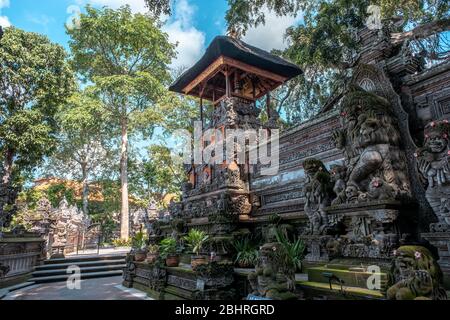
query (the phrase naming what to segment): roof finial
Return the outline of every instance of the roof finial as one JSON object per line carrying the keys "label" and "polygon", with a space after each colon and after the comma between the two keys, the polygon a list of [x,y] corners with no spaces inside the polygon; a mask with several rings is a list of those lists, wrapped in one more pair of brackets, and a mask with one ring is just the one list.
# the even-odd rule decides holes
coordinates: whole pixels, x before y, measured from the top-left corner
{"label": "roof finial", "polygon": [[241,37],[241,33],[235,28],[233,27],[228,29],[227,35],[232,38],[235,39],[239,40]]}

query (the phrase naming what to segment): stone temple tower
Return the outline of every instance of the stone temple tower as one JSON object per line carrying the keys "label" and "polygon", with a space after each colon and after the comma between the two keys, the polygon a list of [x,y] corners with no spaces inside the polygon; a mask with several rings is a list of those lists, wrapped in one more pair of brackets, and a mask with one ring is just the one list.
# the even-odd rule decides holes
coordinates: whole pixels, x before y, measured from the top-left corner
{"label": "stone temple tower", "polygon": [[[255,151],[250,142],[261,141],[261,132],[265,133],[266,138],[270,137],[272,129],[276,128],[279,115],[270,108],[270,92],[302,72],[296,65],[262,50],[230,37],[218,36],[212,42],[204,55],[196,64],[181,75],[170,88],[171,91],[199,98],[200,104],[200,127],[195,130],[201,133],[199,139],[195,138],[193,142],[195,150],[205,150],[202,157],[192,157],[192,164],[185,166],[190,181],[184,185],[182,202],[171,204],[172,217],[184,221],[185,228],[194,228],[204,230],[210,235],[211,242],[210,252],[220,255],[225,253],[225,244],[239,221],[245,221],[258,201],[252,198],[249,191],[250,173],[255,162],[249,161],[251,153]],[[263,124],[259,116],[264,108],[265,120]],[[209,106],[211,111],[206,116],[205,101]],[[253,132],[257,135],[249,136],[247,132]],[[259,100],[265,100],[265,104]]]}

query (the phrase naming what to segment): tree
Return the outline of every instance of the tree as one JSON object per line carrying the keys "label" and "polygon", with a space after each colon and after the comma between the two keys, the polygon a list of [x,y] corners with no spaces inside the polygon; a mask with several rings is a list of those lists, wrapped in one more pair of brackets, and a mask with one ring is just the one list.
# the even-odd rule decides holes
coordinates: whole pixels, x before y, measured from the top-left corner
{"label": "tree", "polygon": [[183,181],[184,173],[182,161],[177,161],[177,157],[172,157],[172,150],[166,146],[156,144],[149,147],[148,152],[148,158],[135,164],[135,169],[131,178],[132,183],[140,198],[157,201],[159,205],[164,206],[163,200],[169,195],[179,195]]}
{"label": "tree", "polygon": [[73,54],[74,65],[83,77],[96,85],[96,92],[111,115],[111,119],[117,119],[109,124],[119,126],[121,133],[121,152],[120,167],[122,200],[121,219],[121,238],[125,240],[129,238],[128,178],[128,162],[129,134],[140,132],[150,135],[157,124],[161,120],[162,114],[157,105],[157,101],[167,93],[165,87],[169,82],[171,77],[167,67],[175,56],[175,46],[169,43],[167,34],[161,32],[158,20],[144,14],[132,14],[129,5],[116,10],[105,8],[97,10],[87,5],[85,14],[81,14],[78,28],[66,29],[71,38],[70,44]]}
{"label": "tree", "polygon": [[87,92],[77,92],[70,98],[66,104],[61,107],[56,117],[58,123],[60,127],[59,142],[56,151],[50,160],[49,171],[68,178],[74,177],[81,180],[83,186],[82,199],[82,209],[85,214],[88,214],[89,189],[89,183],[98,172],[110,167],[115,159],[111,138],[113,133],[109,125],[109,118],[100,100],[90,94]]}
{"label": "tree", "polygon": [[64,103],[73,90],[74,84],[74,78],[73,73],[66,59],[66,52],[61,46],[52,43],[44,36],[24,31],[10,26],[4,30],[0,48],[0,177],[0,226],[9,224],[11,216],[11,210],[17,196],[17,189],[21,184],[19,178],[25,171],[34,169],[42,160],[55,149],[57,127],[54,116],[59,106]]}
{"label": "tree", "polygon": [[[299,25],[288,28],[284,36],[289,40],[290,46],[283,52],[277,53],[301,66],[305,72],[304,76],[299,78],[294,86],[290,83],[279,90],[279,100],[283,102],[282,106],[286,114],[299,114],[302,120],[320,109],[327,100],[338,93],[348,79],[348,68],[353,66],[347,62],[346,56],[358,47],[358,43],[355,37],[355,31],[361,28],[365,25],[370,13],[369,5],[377,5],[381,10],[381,18],[385,21],[398,16],[402,17],[401,22],[396,27],[398,33],[394,33],[396,38],[409,37],[416,40],[430,35],[437,31],[449,30],[450,24],[448,19],[449,9],[449,3],[445,0],[407,0],[403,1],[391,0],[321,0],[317,1],[301,0],[229,0],[229,9],[226,15],[229,31],[239,35],[244,35],[249,28],[265,23],[265,11],[259,9],[265,5],[270,10],[280,16],[291,15],[303,15],[303,20]],[[430,55],[437,56],[436,52],[443,42],[443,38],[437,37]],[[419,27],[416,32],[406,31],[422,24],[426,26]],[[445,50],[448,58],[448,42]],[[313,110],[309,114],[304,111]]]}
{"label": "tree", "polygon": [[[364,26],[369,15],[368,9],[371,4],[379,6],[382,18],[387,20],[398,16],[402,17],[398,30],[392,33],[393,39],[413,39],[420,51],[428,51],[430,58],[448,59],[448,37],[440,36],[427,41],[418,41],[437,32],[450,29],[449,10],[449,2],[445,0],[323,0],[314,1],[308,0],[228,0],[229,6],[226,16],[229,33],[241,38],[251,28],[265,23],[267,10],[261,10],[264,6],[270,11],[280,16],[304,16],[300,23],[287,29],[284,35],[280,34],[288,39],[289,46],[286,50],[275,53],[293,61],[304,69],[304,75],[273,92],[273,102],[277,104],[276,108],[280,110],[282,116],[290,125],[305,120],[319,111],[328,99],[338,95],[349,77],[348,63],[346,58],[358,45],[354,37],[355,31]],[[146,0],[147,5],[154,14],[170,14],[173,1],[167,0]]]}

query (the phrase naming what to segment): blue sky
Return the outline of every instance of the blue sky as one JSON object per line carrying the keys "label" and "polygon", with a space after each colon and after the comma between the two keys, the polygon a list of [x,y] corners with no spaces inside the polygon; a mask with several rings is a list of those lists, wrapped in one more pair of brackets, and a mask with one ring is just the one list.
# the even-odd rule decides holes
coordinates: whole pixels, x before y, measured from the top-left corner
{"label": "blue sky", "polygon": [[[173,43],[178,43],[178,59],[173,63],[173,67],[189,66],[199,59],[207,46],[216,35],[225,34],[226,26],[224,17],[227,9],[227,0],[175,0],[173,17],[168,18],[164,28]],[[145,12],[144,0],[12,0],[0,0],[0,25],[5,26],[11,25],[29,31],[45,34],[53,41],[57,42],[67,47],[67,37],[65,33],[64,25],[77,10],[83,10],[84,6],[89,3],[97,7],[106,6],[115,8],[128,3],[134,12]],[[280,18],[267,11],[267,25],[250,30],[244,40],[252,44],[268,50],[284,48],[286,44],[283,40],[283,32],[289,26],[297,22],[298,18],[288,17]]]}
{"label": "blue sky", "polygon": [[[227,0],[174,0],[173,16],[167,17],[163,30],[168,33],[171,43],[179,43],[177,48],[178,54],[177,59],[172,63],[172,68],[190,67],[202,56],[207,46],[215,36],[226,34],[226,27],[225,16],[228,6]],[[64,24],[72,19],[74,12],[82,11],[87,3],[97,7],[108,6],[112,8],[117,8],[128,3],[134,12],[143,12],[147,11],[143,0],[0,0],[0,25],[6,27],[11,25],[22,29],[47,35],[51,41],[57,42],[68,49],[68,38],[65,32]],[[301,17],[278,17],[264,8],[260,8],[266,12],[266,25],[249,30],[243,40],[258,47],[268,50],[275,49],[283,49],[287,45],[284,41],[283,35],[286,28],[298,22]],[[158,143],[157,138],[147,141],[139,139],[134,146],[143,157],[146,153],[146,146],[153,143]]]}

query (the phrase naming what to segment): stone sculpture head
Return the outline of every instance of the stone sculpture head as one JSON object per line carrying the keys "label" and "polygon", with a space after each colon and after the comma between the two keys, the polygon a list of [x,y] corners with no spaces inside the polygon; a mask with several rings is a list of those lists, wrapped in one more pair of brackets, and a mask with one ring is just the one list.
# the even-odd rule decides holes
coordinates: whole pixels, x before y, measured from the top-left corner
{"label": "stone sculpture head", "polygon": [[425,131],[425,146],[430,152],[435,153],[442,153],[448,149],[449,141],[450,125],[448,121],[444,120],[445,121],[432,122],[426,126]]}
{"label": "stone sculpture head", "polygon": [[349,203],[354,202],[358,200],[359,192],[358,187],[357,187],[354,185],[348,185],[345,191],[346,197]]}
{"label": "stone sculpture head", "polygon": [[389,299],[403,300],[416,299],[440,299],[446,296],[445,292],[442,288],[442,272],[438,264],[431,253],[427,248],[420,246],[414,246],[403,246],[394,251],[394,258],[392,262],[391,273],[391,284],[393,284],[388,290],[387,295]]}

